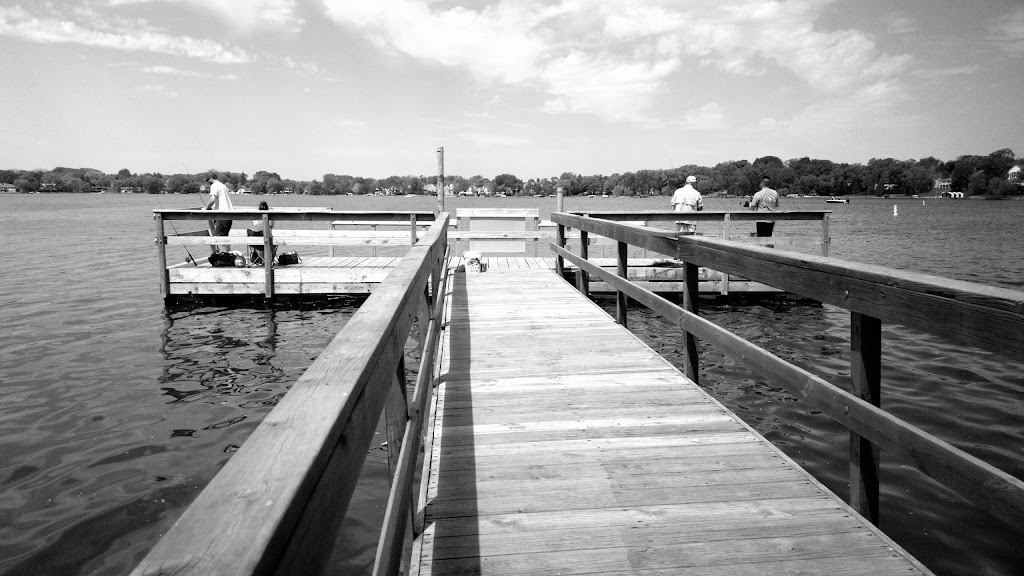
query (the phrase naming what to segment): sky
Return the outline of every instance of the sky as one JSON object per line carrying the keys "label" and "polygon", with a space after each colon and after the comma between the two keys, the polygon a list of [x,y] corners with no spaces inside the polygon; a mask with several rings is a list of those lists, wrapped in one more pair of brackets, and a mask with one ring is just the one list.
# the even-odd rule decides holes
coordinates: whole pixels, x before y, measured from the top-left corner
{"label": "sky", "polygon": [[439,146],[444,148],[445,174],[466,176],[511,173],[525,180],[563,174],[609,174],[775,156],[865,163],[872,158],[918,159],[933,156],[943,160],[1009,148],[1024,156],[1024,0],[345,0],[0,0],[0,168],[49,169],[59,166],[139,173],[196,173],[211,169],[252,174],[263,169],[297,181],[319,179],[326,173],[371,177],[437,174]]}

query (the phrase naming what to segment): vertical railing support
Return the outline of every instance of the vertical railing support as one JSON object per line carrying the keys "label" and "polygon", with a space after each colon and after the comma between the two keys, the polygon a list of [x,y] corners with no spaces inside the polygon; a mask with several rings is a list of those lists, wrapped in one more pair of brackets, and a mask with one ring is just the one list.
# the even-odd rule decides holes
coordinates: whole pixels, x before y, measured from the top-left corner
{"label": "vertical railing support", "polygon": [[829,225],[830,221],[830,215],[826,213],[822,215],[821,248],[821,256],[826,257],[829,255],[830,239]]}
{"label": "vertical railing support", "polygon": [[270,299],[274,298],[274,275],[273,262],[275,258],[273,251],[273,229],[269,214],[262,214],[264,256],[265,288],[265,298]]}
{"label": "vertical railing support", "polygon": [[167,269],[166,248],[166,238],[162,214],[155,214],[154,218],[156,222],[156,242],[158,253],[158,262],[161,296],[166,300],[170,298],[169,287],[169,270]]}
{"label": "vertical railing support", "polygon": [[[556,245],[564,249],[566,244],[565,236],[565,226],[562,224],[557,224],[556,235]],[[560,255],[556,255],[555,262],[556,273],[559,278],[564,278],[564,258]]]}
{"label": "vertical railing support", "polygon": [[417,222],[415,214],[410,214],[410,246],[414,246],[417,241]]}
{"label": "vertical railing support", "polygon": [[389,477],[389,487],[394,481],[394,473],[397,465],[408,416],[408,406],[406,390],[404,358],[400,358],[395,374],[388,392],[385,408],[385,414],[387,433],[387,446]]}
{"label": "vertical railing support", "polygon": [[[586,296],[589,296],[589,276],[587,272],[579,267],[576,272],[577,289]],[[581,259],[585,260],[589,260],[589,236],[588,232],[584,230],[580,230]]]}
{"label": "vertical railing support", "polygon": [[[852,393],[875,406],[880,406],[881,336],[881,323],[879,319],[856,312],[851,312],[851,367]],[[856,510],[875,525],[879,523],[879,470],[880,456],[878,447],[859,435],[850,431],[850,491],[849,504]]]}
{"label": "vertical railing support", "polygon": [[[721,282],[720,287],[720,291],[722,295],[728,295],[729,291],[729,276],[727,273],[720,271],[719,273]],[[725,213],[723,220],[723,239],[728,241],[730,238],[730,230],[731,214]]]}
{"label": "vertical railing support", "polygon": [[[617,273],[620,278],[626,279],[628,274],[628,244],[620,241],[617,244]],[[623,292],[617,289],[616,294],[616,302],[617,322],[625,328],[627,325],[627,310],[628,302],[627,295]]]}
{"label": "vertical railing support", "polygon": [[445,195],[444,186],[444,147],[438,147],[437,150],[438,168],[436,199],[437,198],[436,214],[444,213],[444,199]]}
{"label": "vertical railing support", "polygon": [[[682,308],[694,315],[698,315],[698,299],[699,289],[698,266],[687,261],[684,265],[684,287]],[[683,362],[685,375],[695,383],[698,383],[699,365],[697,338],[690,332],[686,330],[684,338],[684,355]]]}

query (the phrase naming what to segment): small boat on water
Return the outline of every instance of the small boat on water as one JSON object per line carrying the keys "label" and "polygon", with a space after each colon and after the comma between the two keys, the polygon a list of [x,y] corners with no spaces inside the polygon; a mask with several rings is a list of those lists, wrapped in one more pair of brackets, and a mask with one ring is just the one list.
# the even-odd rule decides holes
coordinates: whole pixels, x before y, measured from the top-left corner
{"label": "small boat on water", "polygon": [[844,198],[838,198],[834,196],[831,196],[826,199],[825,200],[826,203],[849,203],[849,200]]}

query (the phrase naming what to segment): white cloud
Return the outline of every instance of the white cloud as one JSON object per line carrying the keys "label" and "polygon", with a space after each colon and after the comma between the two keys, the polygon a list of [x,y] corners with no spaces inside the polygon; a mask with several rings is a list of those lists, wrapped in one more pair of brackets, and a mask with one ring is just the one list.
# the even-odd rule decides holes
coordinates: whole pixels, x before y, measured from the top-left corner
{"label": "white cloud", "polygon": [[972,75],[980,69],[980,64],[971,64],[967,65],[940,69],[919,69],[912,71],[912,75],[916,78],[924,80],[942,80],[952,77]]}
{"label": "white cloud", "polygon": [[897,12],[892,12],[883,17],[883,22],[890,33],[896,35],[900,35],[909,34],[917,31],[917,25],[915,21],[901,13]]}
{"label": "white cloud", "polygon": [[169,90],[164,84],[146,84],[139,88],[138,91],[144,93],[152,93],[166,96],[170,98],[176,98],[180,95],[173,90]]}
{"label": "white cloud", "polygon": [[1000,46],[1006,51],[1016,55],[1024,55],[1024,7],[1018,7],[1001,19],[995,27],[995,37]]}
{"label": "white cloud", "polygon": [[772,69],[786,69],[813,91],[825,94],[843,94],[859,87],[898,77],[909,66],[910,57],[882,54],[869,35],[855,30],[820,31],[814,27],[824,8],[836,0],[693,0],[683,3],[667,0],[560,0],[554,3],[537,0],[499,0],[474,9],[430,0],[323,0],[327,14],[337,23],[356,30],[382,48],[433,63],[467,70],[479,80],[536,88],[549,95],[542,106],[549,113],[586,113],[613,120],[645,121],[655,96],[663,91],[674,74],[699,66],[712,67],[734,75],[760,75]]}
{"label": "white cloud", "polygon": [[183,3],[214,11],[222,17],[225,22],[235,27],[246,30],[258,28],[279,28],[294,32],[300,30],[305,22],[296,15],[297,0],[106,0],[107,6],[164,2],[169,3]]}
{"label": "white cloud", "polygon": [[171,66],[161,65],[157,65],[153,66],[145,66],[139,69],[144,73],[188,77],[206,77],[206,74],[178,69]]}
{"label": "white cloud", "polygon": [[219,63],[241,63],[251,61],[252,57],[243,50],[226,47],[217,42],[189,37],[172,37],[142,25],[110,31],[87,27],[66,19],[54,18],[39,18],[20,8],[0,8],[0,34],[38,43],[70,43],[132,52],[139,51],[189,57]]}

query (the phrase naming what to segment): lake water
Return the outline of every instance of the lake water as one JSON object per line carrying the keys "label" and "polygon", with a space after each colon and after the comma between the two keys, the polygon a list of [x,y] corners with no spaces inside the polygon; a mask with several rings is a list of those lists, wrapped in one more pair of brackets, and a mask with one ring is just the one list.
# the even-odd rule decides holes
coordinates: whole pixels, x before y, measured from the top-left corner
{"label": "lake water", "polygon": [[[0,277],[0,575],[125,574],[140,560],[357,309],[361,298],[334,298],[303,304],[247,302],[165,307],[158,293],[152,209],[196,207],[199,198],[134,195],[0,195],[0,235],[7,259]],[[1024,261],[1016,228],[1024,219],[1024,202],[854,199],[849,205],[827,205],[816,199],[783,200],[786,209],[831,209],[832,256],[1024,290]],[[1024,478],[1024,379],[1020,365],[895,326],[884,326],[883,408],[1016,476]],[[893,456],[882,454],[881,527],[938,574],[1024,574],[1024,532],[988,517]],[[777,386],[768,383],[706,346],[701,347],[701,385],[843,497],[847,494],[847,432]],[[842,310],[788,298],[702,302],[701,314],[777,354],[841,386],[849,380],[849,314]],[[364,573],[372,561],[386,487],[383,450],[375,445],[369,457],[334,568],[338,574]],[[238,198],[241,205],[325,206],[340,209],[431,210],[434,198],[290,197]],[[631,330],[672,361],[680,363],[680,330],[636,307],[628,317]],[[566,199],[566,209],[649,210],[667,207],[667,199]],[[554,199],[447,198],[445,207],[538,207],[545,216],[554,209]],[[707,199],[707,209],[739,209],[739,199]],[[613,299],[598,298],[610,310]]]}

